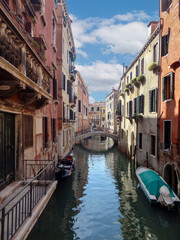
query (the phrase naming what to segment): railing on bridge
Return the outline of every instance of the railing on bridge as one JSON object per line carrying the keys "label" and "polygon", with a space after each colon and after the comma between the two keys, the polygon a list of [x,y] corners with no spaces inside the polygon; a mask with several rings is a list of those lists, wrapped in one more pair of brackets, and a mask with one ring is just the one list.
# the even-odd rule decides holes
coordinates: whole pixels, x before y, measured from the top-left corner
{"label": "railing on bridge", "polygon": [[0,208],[0,234],[1,232],[0,240],[9,240],[13,238],[13,237],[24,222],[27,217],[31,216],[33,209],[40,200],[42,196],[46,194],[48,188],[55,179],[55,160],[50,162],[45,160],[41,160],[34,164],[34,160],[26,160],[25,163],[26,172],[25,173],[25,180],[30,181],[24,186],[13,196],[2,206]]}

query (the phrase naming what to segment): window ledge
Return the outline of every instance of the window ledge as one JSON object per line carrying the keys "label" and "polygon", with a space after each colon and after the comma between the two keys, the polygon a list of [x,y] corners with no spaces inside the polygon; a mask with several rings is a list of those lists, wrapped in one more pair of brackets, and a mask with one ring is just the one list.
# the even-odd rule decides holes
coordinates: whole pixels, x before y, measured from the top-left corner
{"label": "window ledge", "polygon": [[168,99],[166,100],[162,101],[165,103],[172,101],[172,99]]}
{"label": "window ledge", "polygon": [[156,156],[152,154],[150,154],[150,157],[155,158],[156,158]]}
{"label": "window ledge", "polygon": [[46,20],[44,12],[43,14],[42,12],[41,17],[43,21],[44,27],[47,25],[47,21]]}
{"label": "window ledge", "polygon": [[150,112],[150,114],[157,114],[157,112],[153,111],[154,112]]}

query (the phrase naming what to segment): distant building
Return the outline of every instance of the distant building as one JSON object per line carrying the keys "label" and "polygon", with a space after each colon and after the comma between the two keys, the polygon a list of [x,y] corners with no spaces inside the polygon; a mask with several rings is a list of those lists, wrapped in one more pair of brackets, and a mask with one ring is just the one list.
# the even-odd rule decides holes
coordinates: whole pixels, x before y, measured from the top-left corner
{"label": "distant building", "polygon": [[112,91],[106,98],[106,126],[107,130],[111,132],[112,133],[117,133],[117,126],[116,115],[116,111],[118,99],[118,91],[116,89],[112,89]]}
{"label": "distant building", "polygon": [[76,81],[75,85],[77,86],[77,95],[76,112],[76,116],[77,114],[76,121],[76,127],[75,132],[82,133],[87,130],[89,129],[89,95],[88,90],[84,82],[80,73],[81,72],[76,71]]}
{"label": "distant building", "polygon": [[102,128],[104,128],[104,114],[105,106],[105,102],[104,102],[98,101],[100,102],[94,102],[96,103],[89,104],[89,123],[91,127]]}
{"label": "distant building", "polygon": [[164,1],[160,0],[160,23],[161,27],[160,36],[160,55],[161,69],[159,83],[159,115],[158,113],[159,121],[159,156],[161,172],[164,178],[176,193],[180,196],[180,128],[180,17],[180,11],[179,0],[174,0]]}

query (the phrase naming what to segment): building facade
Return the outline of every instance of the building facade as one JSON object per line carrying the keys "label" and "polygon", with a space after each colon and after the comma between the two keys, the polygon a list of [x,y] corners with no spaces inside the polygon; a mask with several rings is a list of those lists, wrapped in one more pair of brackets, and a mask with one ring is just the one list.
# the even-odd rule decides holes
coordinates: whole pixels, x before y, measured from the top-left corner
{"label": "building facade", "polygon": [[157,159],[157,146],[158,140],[157,128],[158,96],[158,87],[159,65],[159,31],[158,22],[150,22],[148,26],[149,34],[148,40],[140,52],[124,73],[121,79],[119,90],[119,99],[117,107],[117,116],[119,124],[119,140],[118,145],[120,150],[124,152],[133,159],[135,158],[140,165],[151,167],[157,171],[159,170],[159,167]]}
{"label": "building facade", "polygon": [[118,97],[118,91],[116,89],[112,89],[112,91],[106,98],[106,129],[112,133],[117,133],[117,127],[116,112],[115,112],[117,107]]}
{"label": "building facade", "polygon": [[89,95],[88,90],[84,82],[80,73],[80,72],[77,71],[76,74],[76,84],[78,92],[77,95],[77,108],[76,106],[77,114],[77,118],[76,120],[77,124],[77,128],[75,131],[79,133],[82,133],[88,130],[89,128]]}
{"label": "building facade", "polygon": [[178,0],[164,1],[160,0],[160,41],[161,49],[160,53],[161,67],[161,72],[159,82],[159,158],[161,166],[161,173],[167,182],[178,195],[180,194],[180,170],[179,166],[180,162],[180,83],[180,63],[179,59],[180,53],[180,9],[180,4]]}
{"label": "building facade", "polygon": [[90,127],[92,127],[99,128],[99,129],[103,128],[104,124],[104,113],[103,109],[105,109],[105,103],[100,101],[98,102],[94,102],[96,103],[89,104],[89,123]]}
{"label": "building facade", "polygon": [[[53,90],[54,79],[56,82],[56,68],[55,64],[56,58],[56,53],[53,49],[52,44],[52,35],[46,32],[47,22],[44,20],[56,18],[56,6],[55,2],[48,2],[46,6],[40,1],[36,6],[30,1],[26,4],[21,0],[16,5],[14,1],[1,1],[1,6],[0,43],[0,53],[1,57],[0,62],[1,73],[0,90],[0,108],[1,154],[2,158],[1,175],[1,187],[11,181],[24,178],[24,160],[37,160],[44,159],[49,160],[57,159],[57,106],[53,96],[57,94],[57,88]],[[53,19],[47,30],[53,34],[53,28],[56,24],[56,19],[53,26]],[[6,148],[5,141],[8,145],[9,149]],[[51,107],[55,111],[50,111]]]}
{"label": "building facade", "polygon": [[58,151],[59,158],[62,158],[70,152],[73,146],[74,142],[74,134],[75,112],[75,108],[77,96],[76,98],[75,93],[75,69],[74,62],[76,58],[76,55],[74,41],[72,33],[71,24],[71,20],[69,17],[67,8],[65,0],[58,0],[58,12],[57,19],[58,17],[57,36],[57,43],[58,41],[57,48],[58,56],[57,60],[58,72],[58,79],[60,79],[59,90],[59,104],[58,129],[58,133],[59,153]]}

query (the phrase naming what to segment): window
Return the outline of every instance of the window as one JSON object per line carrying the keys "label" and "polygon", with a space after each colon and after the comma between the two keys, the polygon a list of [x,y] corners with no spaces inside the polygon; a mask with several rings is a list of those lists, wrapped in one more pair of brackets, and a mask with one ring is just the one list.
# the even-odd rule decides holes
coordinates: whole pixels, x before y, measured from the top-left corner
{"label": "window", "polygon": [[55,45],[55,44],[56,40],[55,42],[56,38],[56,23],[54,15],[53,14],[52,21],[52,44]]}
{"label": "window", "polygon": [[91,111],[94,111],[94,107],[91,107]]}
{"label": "window", "polygon": [[158,60],[158,43],[156,43],[153,47],[153,62],[156,62],[157,64]]}
{"label": "window", "polygon": [[162,0],[161,3],[161,10],[162,12],[167,11],[171,4],[172,4],[172,0]]}
{"label": "window", "polygon": [[139,149],[143,150],[142,149],[142,133],[139,133]]}
{"label": "window", "polygon": [[43,149],[49,148],[48,147],[48,118],[47,117],[43,117]]}
{"label": "window", "polygon": [[137,114],[141,114],[140,113],[144,114],[144,95],[141,95],[137,97],[137,107],[136,105]]}
{"label": "window", "polygon": [[82,101],[78,100],[78,112],[81,112],[81,102]]}
{"label": "window", "polygon": [[173,99],[174,91],[174,74],[172,71],[170,74],[162,79],[162,101],[165,101],[169,99]]}
{"label": "window", "polygon": [[102,117],[102,121],[105,121],[105,119],[106,118]]}
{"label": "window", "polygon": [[132,101],[129,101],[129,116],[132,116]]}
{"label": "window", "polygon": [[171,121],[166,121],[165,119],[164,124],[164,149],[169,149],[170,151],[171,143]]}
{"label": "window", "polygon": [[139,75],[139,66],[137,64],[136,69],[136,77],[140,76]]}
{"label": "window", "polygon": [[118,101],[117,110],[117,115],[121,116],[121,100]]}
{"label": "window", "polygon": [[137,98],[134,98],[133,103],[133,115],[135,116],[137,112]]}
{"label": "window", "polygon": [[57,79],[53,78],[53,100],[58,100],[58,84]]}
{"label": "window", "polygon": [[144,57],[141,61],[141,74],[144,74]]}
{"label": "window", "polygon": [[161,56],[166,56],[168,54],[168,50],[169,38],[169,33],[167,34],[163,36],[162,35],[161,42]]}
{"label": "window", "polygon": [[51,124],[52,136],[52,141],[55,142],[56,142],[56,119],[52,118],[51,120]]}
{"label": "window", "polygon": [[33,145],[33,117],[31,116],[27,116],[27,115],[23,117],[24,125],[24,147],[27,148],[32,147]]}
{"label": "window", "polygon": [[69,57],[68,59],[69,53],[67,49],[67,64],[69,59]]}
{"label": "window", "polygon": [[99,111],[99,107],[97,107],[97,111]]}
{"label": "window", "polygon": [[151,135],[151,155],[155,156],[155,146],[156,140],[155,136]]}
{"label": "window", "polygon": [[130,81],[132,78],[132,72],[130,72]]}
{"label": "window", "polygon": [[65,77],[64,73],[62,73],[62,87],[64,91],[66,88],[66,75]]}
{"label": "window", "polygon": [[157,112],[157,108],[158,94],[158,89],[156,88],[157,89],[150,90],[149,93],[149,112]]}
{"label": "window", "polygon": [[127,83],[129,83],[129,75],[127,78]]}

